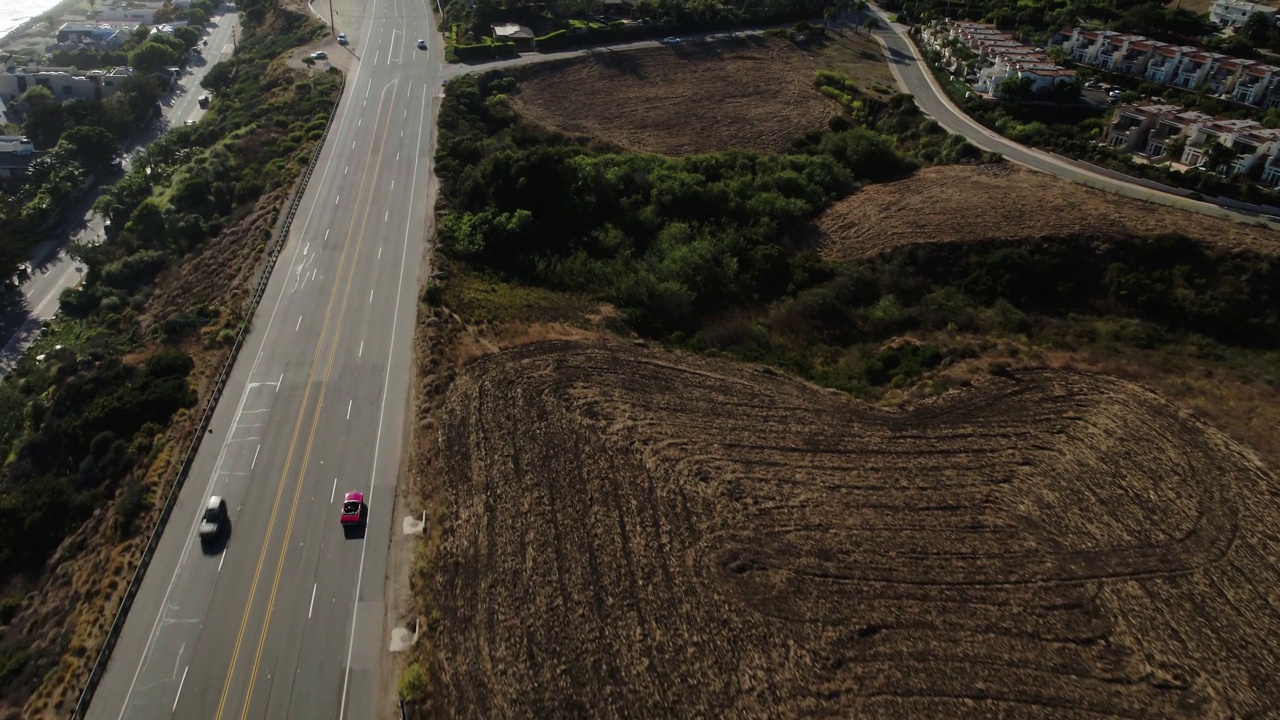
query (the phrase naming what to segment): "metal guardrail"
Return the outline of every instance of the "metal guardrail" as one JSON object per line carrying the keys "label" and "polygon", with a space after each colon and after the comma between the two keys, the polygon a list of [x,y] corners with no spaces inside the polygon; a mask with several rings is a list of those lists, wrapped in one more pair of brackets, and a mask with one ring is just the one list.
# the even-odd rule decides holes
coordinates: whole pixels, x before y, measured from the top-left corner
{"label": "metal guardrail", "polygon": [[72,714],[73,720],[82,720],[85,716],[111,656],[134,600],[193,463],[197,451],[209,426],[214,411],[228,380],[259,304],[265,293],[280,253],[286,243],[288,234],[337,114],[345,88],[346,77],[344,73],[339,89],[339,94],[303,177],[296,189],[247,312],[235,339],[230,355],[224,364],[205,407],[195,433],[167,496],[159,518],[144,548],[139,564],[130,580],[117,612]]}

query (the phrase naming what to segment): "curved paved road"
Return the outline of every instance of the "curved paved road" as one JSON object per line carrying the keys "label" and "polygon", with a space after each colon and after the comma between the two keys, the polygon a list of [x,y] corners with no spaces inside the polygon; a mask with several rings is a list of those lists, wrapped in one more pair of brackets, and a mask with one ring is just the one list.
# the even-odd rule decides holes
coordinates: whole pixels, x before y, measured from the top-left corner
{"label": "curved paved road", "polygon": [[[360,61],[351,73],[337,118],[221,403],[90,708],[90,718],[199,718],[207,720],[369,718],[377,698],[380,662],[389,656],[383,629],[387,551],[393,520],[390,513],[406,425],[416,291],[423,254],[431,143],[441,61],[437,42],[428,53],[414,48],[417,37],[433,37],[434,21],[424,0],[369,0],[360,35],[350,48]],[[220,552],[204,552],[194,534],[200,510],[212,493],[226,497],[232,519],[229,541]],[[345,490],[365,491],[369,507],[367,532],[347,538],[338,524],[338,505]]]}
{"label": "curved paved road", "polygon": [[981,149],[998,153],[1015,162],[1081,184],[1130,197],[1226,219],[1265,225],[1280,230],[1280,223],[1246,213],[1230,210],[1217,205],[1163,192],[1105,175],[1078,162],[1018,144],[981,125],[955,106],[905,36],[907,32],[906,26],[889,22],[888,16],[880,9],[871,10],[886,29],[875,32],[886,47],[891,68],[904,92],[911,93],[920,109],[949,131],[963,136]]}

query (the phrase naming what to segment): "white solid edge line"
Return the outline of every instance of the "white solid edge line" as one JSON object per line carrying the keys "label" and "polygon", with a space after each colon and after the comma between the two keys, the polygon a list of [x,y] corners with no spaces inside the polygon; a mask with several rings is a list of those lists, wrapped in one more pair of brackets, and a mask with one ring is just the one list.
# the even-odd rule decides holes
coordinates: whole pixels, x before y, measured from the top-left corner
{"label": "white solid edge line", "polygon": [[181,692],[185,683],[185,678],[189,670],[189,666],[185,666],[183,673],[174,702],[171,712],[175,712],[180,698]]}
{"label": "white solid edge line", "polygon": [[[168,605],[168,600],[189,549],[199,521],[198,513],[189,529],[183,550],[162,601],[143,653],[139,659],[134,675],[130,682],[118,719],[122,720],[127,710],[140,673],[153,648],[161,621]],[[281,289],[259,344],[260,348],[265,345],[287,288],[287,282]],[[211,491],[217,476],[219,466],[229,444],[231,433],[228,433],[203,497],[207,498]],[[318,192],[316,198],[312,203],[299,237],[304,237],[324,193]],[[336,153],[331,152],[327,160],[321,178],[322,183],[327,178]],[[348,123],[348,114],[344,111],[340,120],[336,135],[341,135],[343,129]],[[261,351],[250,368],[248,377],[252,378],[262,355]],[[250,386],[246,380],[245,388],[237,414],[242,410]],[[364,65],[358,63],[352,86],[356,86]],[[301,246],[296,246],[290,265],[297,260]],[[366,42],[372,28],[366,31]],[[203,512],[203,503],[198,511]],[[282,372],[279,383],[284,378]],[[341,95],[338,100],[339,104],[342,100]],[[376,9],[377,0],[374,0]]]}
{"label": "white solid edge line", "polygon": [[[368,504],[372,504],[375,486],[374,479],[379,458],[380,443],[385,417],[385,410],[390,377],[392,370],[391,359],[394,355],[394,350],[399,310],[403,293],[403,285],[407,256],[409,232],[413,224],[411,210],[406,226],[395,306],[391,331],[391,340],[382,396],[371,471]],[[359,603],[366,554],[369,542],[362,542],[359,568],[353,606],[352,622],[344,673],[339,720],[345,720],[345,708],[349,684]],[[429,89],[424,88],[421,108],[422,116],[420,123],[410,193],[411,203],[416,191],[416,181],[421,150],[422,130],[426,123],[425,106]]]}

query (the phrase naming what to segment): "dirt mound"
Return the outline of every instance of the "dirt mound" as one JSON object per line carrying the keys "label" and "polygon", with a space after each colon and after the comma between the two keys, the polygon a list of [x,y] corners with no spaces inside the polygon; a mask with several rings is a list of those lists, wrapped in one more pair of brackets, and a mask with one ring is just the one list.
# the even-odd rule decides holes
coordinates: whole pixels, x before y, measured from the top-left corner
{"label": "dirt mound", "polygon": [[605,343],[548,342],[480,358],[458,376],[443,413],[444,524],[431,597],[438,614],[433,667],[438,715],[453,717],[1198,717],[1257,716],[1276,709],[1279,617],[1275,478],[1229,441],[1139,386],[1097,376],[1044,370],[996,380],[901,411],[882,411],[837,394],[744,366]]}
{"label": "dirt mound", "polygon": [[979,166],[943,166],[926,168],[904,181],[870,186],[829,208],[817,221],[824,256],[834,259],[858,259],[904,245],[944,241],[1009,240],[1050,236],[1087,235],[1125,237],[1177,232],[1216,246],[1247,248],[1273,254],[1280,250],[1280,241],[1274,231],[1135,200],[1081,186],[1010,164]]}
{"label": "dirt mound", "polygon": [[584,59],[543,65],[521,74],[521,93],[511,99],[519,112],[529,120],[564,133],[600,139],[634,151],[681,155],[736,148],[781,151],[808,131],[823,128],[840,108],[813,89],[813,82],[818,65],[814,59],[787,42],[750,38],[738,41],[699,43],[622,53],[601,53]]}

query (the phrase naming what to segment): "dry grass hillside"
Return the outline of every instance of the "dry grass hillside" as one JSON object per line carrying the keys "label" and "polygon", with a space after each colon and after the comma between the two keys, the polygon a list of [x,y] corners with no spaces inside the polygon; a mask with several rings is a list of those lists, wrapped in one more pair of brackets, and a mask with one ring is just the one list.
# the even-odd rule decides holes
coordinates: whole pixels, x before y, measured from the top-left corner
{"label": "dry grass hillside", "polygon": [[1280,253],[1280,239],[1274,231],[1118,196],[1064,181],[1052,176],[1006,163],[982,166],[931,166],[902,181],[870,186],[828,208],[817,220],[822,254],[831,259],[859,259],[897,247],[919,243],[1015,240],[1050,236],[1087,235],[1126,237],[1177,232],[1213,245]]}
{"label": "dry grass hillside", "polygon": [[808,131],[821,128],[840,110],[836,104],[815,91],[812,84],[819,62],[787,41],[752,37],[740,40],[690,44],[621,53],[604,53],[562,63],[549,63],[521,72],[521,93],[512,99],[522,117],[567,134],[600,139],[633,151],[681,155],[735,148],[780,151]]}
{"label": "dry grass hillside", "polygon": [[1270,594],[1280,586],[1277,479],[1231,441],[1140,386],[1099,376],[1050,370],[1018,372],[891,412],[749,366],[599,341],[537,343],[485,356],[459,373],[440,415],[441,529],[433,569],[432,695],[437,717],[507,718],[567,715],[602,717],[1261,718],[1280,704],[1280,649],[1264,639],[1280,636],[1280,614]]}

